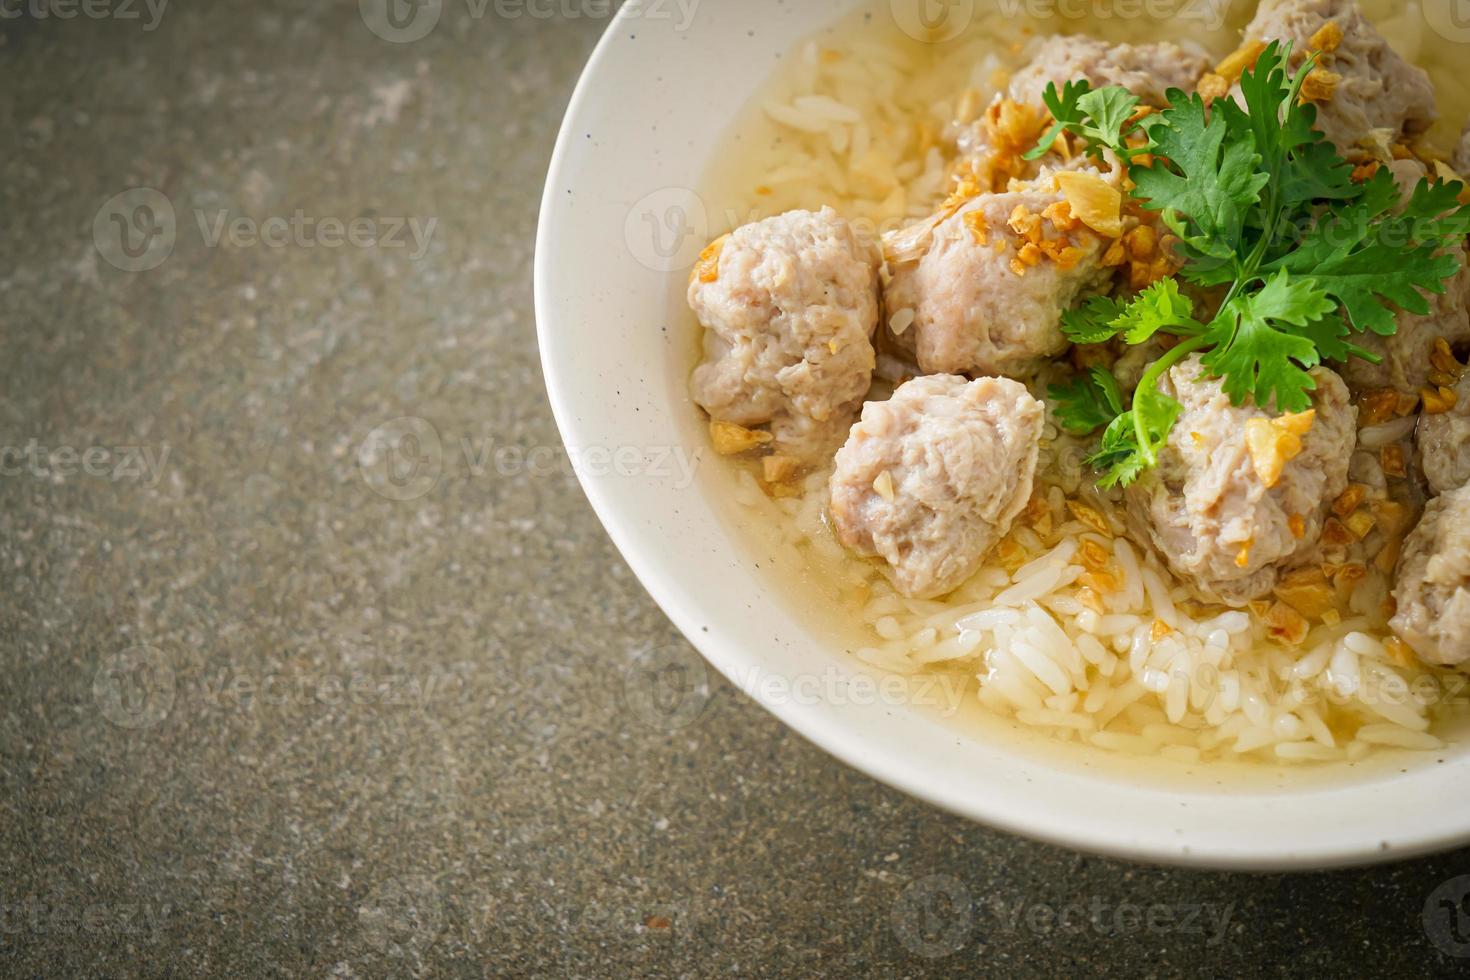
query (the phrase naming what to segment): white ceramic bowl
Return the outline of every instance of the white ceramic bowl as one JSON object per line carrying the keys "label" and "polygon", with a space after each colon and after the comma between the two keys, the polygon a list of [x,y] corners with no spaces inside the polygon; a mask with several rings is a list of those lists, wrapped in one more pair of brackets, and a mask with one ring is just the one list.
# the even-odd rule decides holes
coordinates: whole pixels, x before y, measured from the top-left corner
{"label": "white ceramic bowl", "polygon": [[[1144,860],[1225,868],[1307,868],[1372,861],[1446,847],[1470,839],[1470,766],[1458,750],[1389,759],[1374,766],[1326,770],[1202,767],[1191,774],[1114,760],[1098,752],[1052,750],[1005,724],[957,723],[924,710],[844,694],[861,671],[786,582],[757,567],[761,557],[726,505],[731,475],[724,461],[705,458],[688,480],[664,452],[707,453],[704,426],[685,389],[695,350],[693,326],[682,300],[688,269],[705,238],[695,193],[722,138],[752,95],[803,39],[842,18],[856,0],[702,0],[686,24],[677,3],[629,3],[605,32],[571,100],[545,188],[536,253],[535,292],[541,354],[552,406],[588,497],[617,546],[649,592],[706,659],[801,734],[845,762],[892,786],[985,824],[1072,847]],[[836,696],[791,698],[788,686],[751,684],[751,678],[835,678]]]}

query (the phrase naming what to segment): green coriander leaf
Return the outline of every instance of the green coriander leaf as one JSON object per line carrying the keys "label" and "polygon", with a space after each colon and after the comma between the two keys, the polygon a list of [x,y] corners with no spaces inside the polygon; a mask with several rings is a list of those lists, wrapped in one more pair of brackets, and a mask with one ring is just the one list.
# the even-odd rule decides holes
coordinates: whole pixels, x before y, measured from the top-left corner
{"label": "green coriander leaf", "polygon": [[[1154,387],[1136,392],[1132,409],[1116,418],[1105,431],[1098,450],[1087,461],[1100,471],[1099,487],[1108,488],[1131,485],[1145,470],[1155,466],[1158,453],[1164,446],[1183,407],[1175,400]],[[1141,444],[1138,435],[1141,426],[1146,442]]]}
{"label": "green coriander leaf", "polygon": [[1081,308],[1064,312],[1062,316],[1062,330],[1070,341],[1081,344],[1103,343],[1121,334],[1129,345],[1141,344],[1161,330],[1178,334],[1198,334],[1205,328],[1192,318],[1193,302],[1180,294],[1177,280],[1165,278],[1148,287],[1126,303],[1101,295],[1090,297]]}
{"label": "green coriander leaf", "polygon": [[1065,82],[1060,92],[1054,83],[1048,83],[1043,93],[1042,99],[1054,122],[1038,141],[1038,145],[1024,155],[1025,160],[1035,160],[1045,155],[1051,148],[1059,136],[1073,126],[1081,126],[1086,113],[1079,107],[1079,100],[1090,91],[1090,83],[1084,79]]}
{"label": "green coriander leaf", "polygon": [[[1340,157],[1333,145],[1324,141],[1301,144],[1294,149],[1283,165],[1278,177],[1280,203],[1288,215],[1304,206],[1321,201],[1344,201],[1353,199],[1363,194],[1362,186],[1352,181],[1353,166]],[[1314,129],[1312,134],[1321,137]]]}
{"label": "green coriander leaf", "polygon": [[1093,367],[1088,374],[1079,376],[1065,385],[1053,386],[1048,389],[1048,396],[1058,403],[1055,413],[1058,421],[1067,431],[1080,435],[1086,435],[1112,422],[1122,411],[1122,396],[1116,381],[1110,373],[1099,367]]}
{"label": "green coriander leaf", "polygon": [[1093,366],[1089,372],[1094,382],[1101,391],[1108,406],[1114,415],[1121,413],[1124,407],[1123,396],[1116,380],[1110,372],[1100,366]]}
{"label": "green coriander leaf", "polygon": [[1464,191],[1464,184],[1458,181],[1429,181],[1422,177],[1408,199],[1388,223],[1409,234],[1411,241],[1423,244],[1447,246],[1470,231],[1470,212],[1459,206],[1459,195]]}
{"label": "green coriander leaf", "polygon": [[1243,404],[1248,398],[1263,408],[1274,403],[1280,411],[1299,412],[1311,405],[1309,392],[1316,386],[1308,371],[1322,360],[1317,344],[1301,330],[1331,314],[1336,307],[1318,282],[1311,279],[1293,279],[1284,271],[1269,278],[1259,292],[1239,295],[1229,303],[1211,323],[1205,340],[1214,347],[1201,357],[1204,368],[1222,379],[1222,386],[1235,405]]}
{"label": "green coriander leaf", "polygon": [[1106,342],[1118,334],[1118,328],[1112,325],[1123,311],[1123,305],[1110,297],[1094,294],[1081,308],[1065,311],[1062,315],[1061,324],[1064,335],[1075,344],[1093,344]]}
{"label": "green coriander leaf", "polygon": [[1290,90],[1291,80],[1287,77],[1286,64],[1289,47],[1284,51],[1279,41],[1271,41],[1252,65],[1241,74],[1239,85],[1243,103],[1232,98],[1227,106],[1223,100],[1219,108],[1229,115],[1232,125],[1244,120],[1253,133],[1254,141],[1265,163],[1281,157],[1280,144],[1287,138],[1283,131],[1282,109]]}
{"label": "green coriander leaf", "polygon": [[[1317,107],[1298,98],[1305,78],[1316,66],[1316,56],[1307,58],[1293,77],[1285,74],[1292,47],[1271,43],[1251,71],[1242,76],[1242,88],[1250,108],[1249,121],[1262,157],[1262,169],[1271,175],[1275,204],[1286,221],[1307,214],[1320,202],[1352,200],[1363,194],[1363,188],[1352,180],[1353,167],[1315,127]],[[1266,230],[1278,230],[1279,223]]]}
{"label": "green coriander leaf", "polygon": [[[1306,77],[1316,65],[1315,58],[1307,58],[1294,75],[1287,74],[1292,45],[1273,41],[1258,57],[1253,67],[1243,73],[1240,83],[1246,106],[1244,113],[1235,103],[1221,104],[1221,109],[1232,116],[1232,127],[1243,121],[1253,134],[1256,149],[1261,155],[1261,170],[1274,178],[1278,185],[1312,176],[1311,171],[1301,174],[1288,174],[1294,156],[1301,148],[1321,145],[1332,148],[1314,128],[1316,108],[1298,98]],[[1350,184],[1351,168],[1332,151],[1330,173],[1315,173],[1316,180],[1345,191],[1341,185]],[[1309,162],[1325,167],[1330,160],[1314,154]],[[1300,203],[1312,198],[1299,197],[1287,203]],[[1335,167],[1339,162],[1346,170]]]}
{"label": "green coriander leaf", "polygon": [[1351,358],[1357,358],[1377,363],[1381,360],[1379,356],[1347,340],[1352,334],[1346,321],[1342,315],[1335,313],[1309,323],[1298,329],[1300,333],[1312,341],[1322,359],[1344,362]]}
{"label": "green coriander leaf", "polygon": [[1180,328],[1192,333],[1203,330],[1202,326],[1193,320],[1193,303],[1189,298],[1180,294],[1177,279],[1164,278],[1143,290],[1112,323],[1129,345],[1142,344],[1160,330],[1178,332]]}
{"label": "green coriander leaf", "polygon": [[[1362,248],[1330,255],[1311,269],[1311,275],[1329,295],[1341,303],[1353,328],[1387,336],[1397,332],[1397,320],[1390,302],[1411,313],[1424,314],[1429,311],[1429,302],[1415,286],[1435,292],[1444,292],[1443,280],[1455,274],[1459,262],[1453,255],[1439,255],[1430,247],[1407,252],[1378,245],[1368,245]],[[1289,260],[1278,267],[1287,272],[1305,263]]]}
{"label": "green coriander leaf", "polygon": [[1144,447],[1146,458],[1151,466],[1156,461],[1157,453],[1167,442],[1167,438],[1182,410],[1180,403],[1158,389],[1157,385],[1148,385],[1135,392],[1132,409],[1136,422],[1141,422],[1146,438]]}
{"label": "green coriander leaf", "polygon": [[1121,86],[1111,86],[1087,92],[1078,99],[1077,107],[1090,118],[1097,140],[1104,145],[1117,151],[1125,147],[1123,132],[1140,102],[1139,98]]}
{"label": "green coriander leaf", "polygon": [[1128,412],[1117,417],[1104,432],[1098,451],[1086,459],[1101,474],[1098,484],[1105,489],[1132,484],[1145,469],[1145,461],[1138,447],[1132,413]]}
{"label": "green coriander leaf", "polygon": [[1361,186],[1360,199],[1350,208],[1333,210],[1330,214],[1348,224],[1355,218],[1366,227],[1372,220],[1389,213],[1400,204],[1402,195],[1392,172],[1386,167],[1380,167]]}
{"label": "green coriander leaf", "polygon": [[1247,212],[1259,202],[1260,194],[1271,178],[1257,170],[1261,160],[1249,131],[1230,127],[1225,112],[1208,113],[1202,98],[1175,91],[1172,104],[1150,128],[1156,154],[1166,159],[1149,166],[1134,166],[1129,173],[1136,185],[1135,197],[1146,199],[1145,207],[1181,217],[1186,221],[1171,225],[1198,254],[1218,258],[1234,258],[1241,245]]}
{"label": "green coriander leaf", "polygon": [[1133,128],[1130,121],[1139,99],[1122,86],[1110,86],[1094,91],[1086,80],[1065,83],[1060,91],[1050,82],[1043,94],[1043,102],[1053,118],[1053,123],[1040,138],[1037,145],[1023,155],[1026,160],[1036,160],[1045,155],[1064,131],[1083,137],[1089,154],[1100,157],[1102,149],[1110,150],[1125,161],[1144,149],[1128,147],[1125,135]]}
{"label": "green coriander leaf", "polygon": [[1262,267],[1268,274],[1280,271],[1313,278],[1344,309],[1352,329],[1388,336],[1397,330],[1396,307],[1421,316],[1431,309],[1424,293],[1444,293],[1446,280],[1456,273],[1461,265],[1455,253],[1470,228],[1470,209],[1458,207],[1458,182],[1420,183],[1401,210],[1399,190],[1385,167],[1365,183],[1361,198],[1323,213],[1319,221],[1307,231],[1298,247]]}

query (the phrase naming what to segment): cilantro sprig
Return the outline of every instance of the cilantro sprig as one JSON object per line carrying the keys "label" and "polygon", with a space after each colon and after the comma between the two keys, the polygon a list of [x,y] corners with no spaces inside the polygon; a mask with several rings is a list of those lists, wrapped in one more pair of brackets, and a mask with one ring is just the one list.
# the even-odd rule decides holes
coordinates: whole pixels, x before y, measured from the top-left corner
{"label": "cilantro sprig", "polygon": [[1113,419],[1123,413],[1123,396],[1116,380],[1112,374],[1100,367],[1094,366],[1084,375],[1065,385],[1053,386],[1049,391],[1049,396],[1059,404],[1058,420],[1061,425],[1074,434],[1087,435],[1111,423]]}
{"label": "cilantro sprig", "polygon": [[1158,389],[1157,378],[1201,343],[1208,329],[1194,318],[1194,302],[1180,292],[1176,279],[1163,279],[1142,291],[1128,304],[1106,297],[1092,297],[1082,308],[1063,314],[1063,331],[1075,343],[1101,343],[1118,336],[1131,345],[1143,344],[1161,332],[1181,340],[1148,368],[1145,381],[1153,374],[1154,382],[1141,381],[1126,412],[1119,384],[1113,376],[1098,366],[1070,384],[1051,388],[1047,394],[1058,403],[1057,421],[1071,433],[1085,435],[1105,426],[1100,447],[1088,460],[1103,473],[1099,484],[1105,487],[1130,484],[1146,469],[1153,466],[1182,408],[1178,402]]}
{"label": "cilantro sprig", "polygon": [[1028,160],[1036,160],[1045,155],[1065,131],[1083,137],[1088,152],[1099,157],[1104,149],[1111,151],[1126,162],[1138,151],[1127,144],[1127,134],[1137,126],[1134,117],[1140,100],[1126,89],[1116,86],[1093,90],[1086,79],[1065,82],[1060,92],[1050,82],[1043,94],[1043,102],[1054,122],[1041,137],[1037,146],[1023,156]]}
{"label": "cilantro sprig", "polygon": [[1453,253],[1470,232],[1470,208],[1458,205],[1463,184],[1422,180],[1405,202],[1386,167],[1362,183],[1352,180],[1353,168],[1315,128],[1316,108],[1299,97],[1314,58],[1290,71],[1290,47],[1272,43],[1240,80],[1241,102],[1170,90],[1162,111],[1139,114],[1137,98],[1118,86],[1092,90],[1085,81],[1048,86],[1043,99],[1054,121],[1028,158],[1039,159],[1063,132],[1078,136],[1093,157],[1114,156],[1127,167],[1136,206],[1155,213],[1177,240],[1178,277],[1203,291],[1213,312],[1204,320],[1175,278],[1164,279],[1126,300],[1097,295],[1063,316],[1063,331],[1076,344],[1097,344],[1115,339],[1135,346],[1162,335],[1173,345],[1148,366],[1128,403],[1113,377],[1098,367],[1051,392],[1060,425],[1077,435],[1103,430],[1098,450],[1090,458],[1103,486],[1128,485],[1154,465],[1180,412],[1179,403],[1158,389],[1165,372],[1195,352],[1235,405],[1251,402],[1291,413],[1309,408],[1315,384],[1310,371],[1325,361],[1378,360],[1352,338],[1367,331],[1386,337],[1396,330],[1396,309],[1422,314],[1460,266]]}

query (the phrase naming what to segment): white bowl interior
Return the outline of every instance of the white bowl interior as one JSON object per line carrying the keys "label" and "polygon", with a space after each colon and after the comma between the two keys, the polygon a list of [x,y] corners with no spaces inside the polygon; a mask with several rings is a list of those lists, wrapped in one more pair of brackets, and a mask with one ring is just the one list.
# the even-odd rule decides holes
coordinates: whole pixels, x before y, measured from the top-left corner
{"label": "white bowl interior", "polygon": [[[1470,840],[1470,774],[1461,747],[1428,754],[1386,754],[1367,764],[1309,768],[1143,763],[1049,741],[974,710],[947,718],[921,708],[878,703],[850,686],[868,670],[841,649],[846,638],[833,611],[812,607],[787,573],[772,572],[760,540],[729,503],[733,470],[708,451],[703,419],[685,390],[696,352],[695,325],[682,299],[688,270],[716,217],[700,215],[698,190],[735,117],[801,40],[840,21],[860,0],[744,0],[724,4],[706,0],[686,21],[678,5],[630,4],[609,28],[572,99],[545,190],[536,256],[536,300],[542,358],[553,408],[589,498],[618,547],[654,598],[709,662],[807,738],[873,777],[986,824],[1078,848],[1154,861],[1240,868],[1317,867],[1402,856]],[[796,678],[836,677],[839,697],[779,697]],[[677,453],[701,454],[690,483],[672,461]]]}

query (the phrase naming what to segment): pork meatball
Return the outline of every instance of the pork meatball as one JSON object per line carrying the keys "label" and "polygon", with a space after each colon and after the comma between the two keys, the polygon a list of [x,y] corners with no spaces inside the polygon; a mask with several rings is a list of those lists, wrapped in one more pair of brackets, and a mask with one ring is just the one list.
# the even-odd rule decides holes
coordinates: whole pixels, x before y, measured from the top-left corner
{"label": "pork meatball", "polygon": [[1450,162],[1455,172],[1463,177],[1470,173],[1470,123],[1468,123],[1463,130]]}
{"label": "pork meatball", "polygon": [[[1282,418],[1253,404],[1233,406],[1218,380],[1207,377],[1196,355],[1169,369],[1159,388],[1182,403],[1182,410],[1155,469],[1148,471],[1126,491],[1130,524],[1204,600],[1241,606],[1272,591],[1281,573],[1310,554],[1321,534],[1328,504],[1347,488],[1349,460],[1356,440],[1356,411],[1341,380],[1328,369],[1314,370],[1313,415]],[[1291,439],[1300,439],[1300,452],[1290,457]],[[1263,466],[1272,478],[1263,481]]]}
{"label": "pork meatball", "polygon": [[[1094,89],[1118,84],[1128,89],[1146,104],[1158,107],[1167,105],[1166,93],[1171,87],[1191,91],[1210,66],[1208,59],[1167,42],[1137,45],[1127,44],[1114,45],[1085,35],[1056,35],[1044,40],[1034,58],[1014,75],[1004,96],[1033,110],[1016,115],[1014,119],[1031,118],[1038,128],[1045,117],[1043,95],[1049,82],[1060,89],[1069,81],[1086,79]],[[989,113],[957,133],[956,142],[960,158],[974,162],[977,175],[989,173],[983,162],[1003,149],[1028,150],[1030,146],[1011,146],[1014,136],[1004,124],[998,137],[996,130],[997,119]],[[1022,171],[1011,175],[1026,177],[1036,174],[1036,167],[1013,162]],[[1031,140],[1040,135],[1040,130],[1027,134]],[[1001,97],[990,108],[995,113]]]}
{"label": "pork meatball", "polygon": [[[1433,87],[1426,72],[1401,58],[1362,14],[1353,0],[1264,0],[1244,33],[1247,39],[1290,41],[1293,47],[1293,64],[1299,64],[1310,52],[1321,51],[1320,67],[1336,77],[1330,97],[1317,103],[1317,128],[1346,155],[1359,148],[1404,141],[1425,131],[1437,117]],[[1370,136],[1377,129],[1381,138]]]}
{"label": "pork meatball", "polygon": [[1441,294],[1426,294],[1431,310],[1422,315],[1399,311],[1396,317],[1397,329],[1393,335],[1382,337],[1370,332],[1354,335],[1352,342],[1378,356],[1381,362],[1376,364],[1357,358],[1350,359],[1343,367],[1343,376],[1354,389],[1393,388],[1405,391],[1416,391],[1427,384],[1429,375],[1433,368],[1431,359],[1438,337],[1454,347],[1470,341],[1470,267],[1463,252],[1458,255],[1459,271],[1444,284],[1445,292]]}
{"label": "pork meatball", "polygon": [[705,330],[703,359],[690,382],[692,397],[714,419],[748,427],[770,424],[774,451],[811,463],[827,458],[844,437],[868,389],[876,358],[871,340],[879,315],[879,262],[876,249],[861,241],[848,223],[829,207],[819,212],[794,211],[742,227],[707,249],[691,280],[687,299]]}
{"label": "pork meatball", "polygon": [[1047,38],[1030,63],[1015,74],[1009,86],[1010,97],[1018,102],[1042,105],[1042,96],[1049,83],[1061,88],[1066,82],[1086,79],[1094,89],[1109,86],[1123,86],[1150,106],[1163,107],[1168,105],[1166,94],[1171,87],[1191,92],[1201,77],[1211,66],[1208,58],[1167,42],[1143,44],[1112,44],[1084,35],[1060,35]]}
{"label": "pork meatball", "polygon": [[1425,662],[1452,666],[1470,660],[1470,488],[1461,487],[1430,500],[1418,525],[1407,537],[1397,571],[1397,586],[1393,592],[1398,610],[1389,625]]}
{"label": "pork meatball", "polygon": [[869,402],[838,455],[830,484],[830,515],[838,540],[855,553],[882,558],[897,589],[909,597],[932,598],[951,592],[978,570],[986,554],[1009,531],[1012,521],[1030,500],[1045,407],[1017,382],[999,377],[969,381],[957,376],[933,375],[912,380],[899,387],[888,402]]}
{"label": "pork meatball", "polygon": [[1470,376],[1466,376],[1455,388],[1456,402],[1450,411],[1437,414],[1424,414],[1418,423],[1415,440],[1422,471],[1431,492],[1438,495],[1470,484]]}
{"label": "pork meatball", "polygon": [[[1065,200],[1054,175],[1044,175],[1025,189],[978,195],[951,213],[884,237],[891,278],[884,293],[889,317],[908,323],[903,340],[925,372],[1025,376],[1069,346],[1060,326],[1062,313],[1109,282],[1112,270],[1100,263],[1108,241],[1055,208]],[[1093,179],[1112,180],[1090,172]]]}

